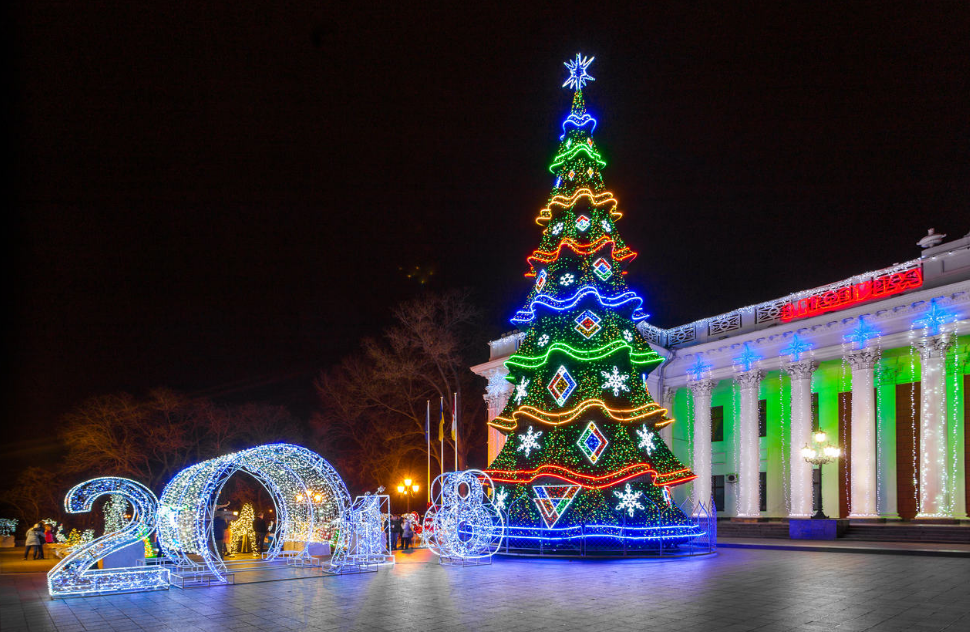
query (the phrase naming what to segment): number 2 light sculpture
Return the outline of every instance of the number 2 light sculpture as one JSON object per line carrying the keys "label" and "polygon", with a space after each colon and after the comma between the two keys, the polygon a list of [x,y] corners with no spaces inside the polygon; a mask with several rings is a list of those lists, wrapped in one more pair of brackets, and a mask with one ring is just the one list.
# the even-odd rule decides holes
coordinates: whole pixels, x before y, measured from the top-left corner
{"label": "number 2 light sculpture", "polygon": [[81,513],[90,511],[95,500],[104,495],[121,495],[134,507],[131,521],[118,530],[81,545],[56,565],[48,574],[48,586],[51,597],[61,597],[103,593],[165,589],[169,587],[169,570],[161,567],[134,567],[107,569],[92,569],[97,562],[112,553],[138,542],[152,533],[155,529],[158,500],[148,488],[133,480],[114,477],[101,477],[79,484],[70,490],[65,499],[65,508],[70,513]]}

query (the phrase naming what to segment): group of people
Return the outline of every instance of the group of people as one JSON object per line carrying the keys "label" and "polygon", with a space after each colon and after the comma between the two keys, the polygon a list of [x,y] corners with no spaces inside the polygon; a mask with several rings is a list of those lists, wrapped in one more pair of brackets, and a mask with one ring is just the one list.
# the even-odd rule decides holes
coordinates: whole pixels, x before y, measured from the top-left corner
{"label": "group of people", "polygon": [[403,515],[391,515],[390,525],[391,541],[393,550],[398,550],[400,539],[402,551],[410,549],[414,534],[413,526],[410,519],[409,514]]}
{"label": "group of people", "polygon": [[[233,516],[232,512],[226,510],[227,504],[217,506],[213,522],[214,539],[218,544],[220,548],[219,554],[223,557],[232,556],[232,531],[229,524]],[[265,550],[267,540],[272,537],[273,529],[273,520],[267,522],[264,512],[260,512],[254,517],[252,525],[256,540],[251,544],[255,556],[261,557]]]}
{"label": "group of people", "polygon": [[29,554],[33,551],[33,560],[41,560],[45,559],[44,552],[44,544],[54,544],[54,533],[52,525],[40,521],[26,531],[26,540],[25,545],[24,560],[28,559]]}

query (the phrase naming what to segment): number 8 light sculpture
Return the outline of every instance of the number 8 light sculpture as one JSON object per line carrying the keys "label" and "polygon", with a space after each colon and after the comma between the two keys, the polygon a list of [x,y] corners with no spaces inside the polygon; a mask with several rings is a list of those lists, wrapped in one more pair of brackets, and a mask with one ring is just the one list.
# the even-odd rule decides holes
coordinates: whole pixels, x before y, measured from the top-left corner
{"label": "number 8 light sculpture", "polygon": [[97,562],[110,554],[139,541],[151,534],[156,527],[157,498],[147,487],[133,480],[114,477],[103,477],[90,480],[76,486],[69,491],[65,499],[65,510],[70,513],[90,512],[96,498],[107,495],[121,495],[133,505],[132,520],[121,530],[110,533],[80,546],[55,566],[48,574],[48,587],[52,597],[75,596],[105,592],[137,591],[169,588],[169,569],[154,567],[135,567],[108,569],[91,569]]}
{"label": "number 8 light sculpture", "polygon": [[485,493],[485,487],[495,489],[489,475],[477,470],[442,473],[431,485],[435,499],[425,516],[425,532],[429,534],[428,547],[438,555],[441,564],[476,564],[488,562],[500,547],[504,532],[504,522],[502,516]]}

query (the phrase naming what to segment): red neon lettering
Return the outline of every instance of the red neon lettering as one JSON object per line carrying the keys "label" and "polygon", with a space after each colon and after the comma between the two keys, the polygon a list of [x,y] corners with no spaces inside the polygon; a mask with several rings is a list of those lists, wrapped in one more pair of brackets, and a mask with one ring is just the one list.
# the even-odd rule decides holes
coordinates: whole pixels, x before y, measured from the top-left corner
{"label": "red neon lettering", "polygon": [[780,312],[780,321],[785,322],[800,318],[805,318],[843,309],[859,303],[887,297],[923,286],[922,268],[914,268],[907,270],[882,276],[856,284],[822,292],[818,294],[783,305]]}

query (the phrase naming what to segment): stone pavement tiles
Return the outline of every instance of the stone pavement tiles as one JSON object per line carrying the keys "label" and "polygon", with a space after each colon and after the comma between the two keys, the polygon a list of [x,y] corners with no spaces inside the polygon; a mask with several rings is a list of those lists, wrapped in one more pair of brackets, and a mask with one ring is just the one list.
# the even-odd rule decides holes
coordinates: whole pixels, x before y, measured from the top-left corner
{"label": "stone pavement tiles", "polygon": [[218,631],[268,630],[340,630],[417,631],[485,630],[497,632],[573,630],[715,631],[774,630],[970,630],[970,564],[965,559],[739,549],[724,549],[713,557],[673,560],[568,561],[497,558],[491,566],[463,568],[441,567],[425,552],[398,554],[399,564],[376,573],[63,600],[49,600],[43,574],[0,575],[0,628],[4,631],[50,631],[193,630]]}

